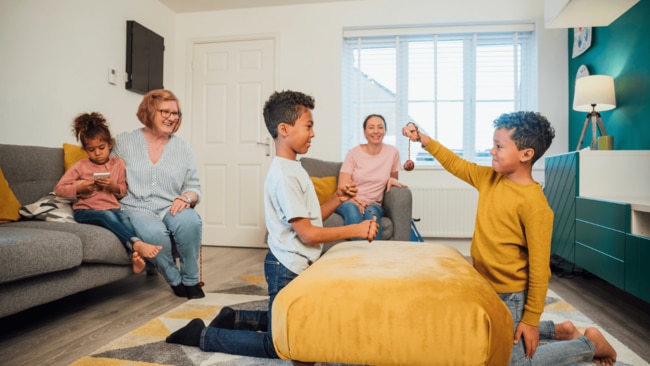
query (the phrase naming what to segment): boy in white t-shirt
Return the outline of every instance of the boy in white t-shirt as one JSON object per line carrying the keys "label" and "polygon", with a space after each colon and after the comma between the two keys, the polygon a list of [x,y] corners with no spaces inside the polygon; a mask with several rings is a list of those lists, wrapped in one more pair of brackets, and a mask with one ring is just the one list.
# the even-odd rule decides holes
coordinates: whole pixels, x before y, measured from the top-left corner
{"label": "boy in white t-shirt", "polygon": [[264,106],[264,117],[267,128],[275,142],[276,152],[265,181],[265,211],[269,250],[265,259],[264,268],[270,297],[268,311],[234,310],[226,306],[207,327],[201,319],[195,319],[168,337],[167,342],[199,347],[204,351],[218,352],[263,358],[279,358],[273,346],[270,315],[275,295],[321,256],[322,242],[335,241],[364,236],[369,242],[374,239],[378,231],[376,219],[368,220],[352,225],[328,228],[322,227],[323,218],[328,218],[340,204],[354,197],[357,191],[354,184],[337,188],[337,193],[321,206],[318,201],[312,182],[296,156],[307,152],[314,136],[312,110],[314,106],[314,98],[293,90],[273,93]]}

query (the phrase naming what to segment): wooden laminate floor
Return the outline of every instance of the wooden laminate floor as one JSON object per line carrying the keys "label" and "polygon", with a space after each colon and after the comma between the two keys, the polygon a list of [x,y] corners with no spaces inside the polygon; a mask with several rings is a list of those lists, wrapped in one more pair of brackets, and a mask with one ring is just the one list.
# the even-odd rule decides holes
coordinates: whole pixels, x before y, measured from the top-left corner
{"label": "wooden laminate floor", "polygon": [[[103,345],[136,328],[187,300],[175,297],[161,276],[147,276],[143,274],[78,294],[4,318],[0,319],[0,365],[66,365],[94,351]],[[551,282],[551,288],[650,363],[650,304],[637,299],[596,278],[573,276],[562,278],[554,276]],[[213,247],[203,247],[203,277],[207,288],[226,281],[252,266],[260,266],[260,272],[266,249],[258,249]]]}

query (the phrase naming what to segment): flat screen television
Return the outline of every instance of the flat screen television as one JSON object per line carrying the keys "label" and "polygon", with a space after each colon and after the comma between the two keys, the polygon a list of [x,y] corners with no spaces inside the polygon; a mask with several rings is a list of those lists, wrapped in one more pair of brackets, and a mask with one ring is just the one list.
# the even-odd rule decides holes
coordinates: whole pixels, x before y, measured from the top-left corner
{"label": "flat screen television", "polygon": [[132,20],[127,21],[126,44],[126,66],[127,80],[125,84],[126,89],[142,94],[144,94],[151,90],[163,88],[164,38],[136,22]]}

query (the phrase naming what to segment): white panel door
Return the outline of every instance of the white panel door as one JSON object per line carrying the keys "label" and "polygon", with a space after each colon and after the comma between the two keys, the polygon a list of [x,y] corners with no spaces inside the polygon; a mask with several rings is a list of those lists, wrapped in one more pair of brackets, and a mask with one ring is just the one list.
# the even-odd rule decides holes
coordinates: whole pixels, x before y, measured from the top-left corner
{"label": "white panel door", "polygon": [[197,209],[203,220],[203,245],[247,247],[265,247],[264,238],[266,231],[264,216],[263,187],[265,177],[273,155],[272,142],[265,126],[262,114],[263,104],[274,90],[275,61],[275,39],[254,39],[195,44],[193,48],[192,83],[192,143],[195,150],[202,190],[202,199]]}

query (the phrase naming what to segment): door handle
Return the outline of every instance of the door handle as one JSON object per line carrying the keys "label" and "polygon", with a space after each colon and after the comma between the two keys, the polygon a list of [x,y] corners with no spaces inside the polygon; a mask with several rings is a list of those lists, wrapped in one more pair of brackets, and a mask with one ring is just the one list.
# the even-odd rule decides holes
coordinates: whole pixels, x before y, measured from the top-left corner
{"label": "door handle", "polygon": [[257,145],[264,145],[265,147],[265,154],[266,156],[270,156],[270,149],[271,147],[270,142],[270,138],[267,137],[265,141],[266,142],[256,142]]}

